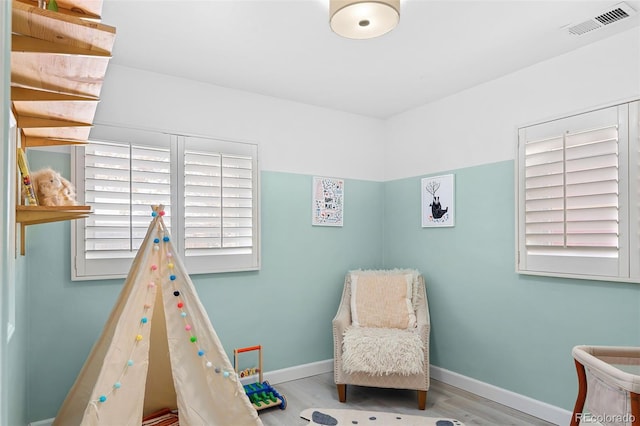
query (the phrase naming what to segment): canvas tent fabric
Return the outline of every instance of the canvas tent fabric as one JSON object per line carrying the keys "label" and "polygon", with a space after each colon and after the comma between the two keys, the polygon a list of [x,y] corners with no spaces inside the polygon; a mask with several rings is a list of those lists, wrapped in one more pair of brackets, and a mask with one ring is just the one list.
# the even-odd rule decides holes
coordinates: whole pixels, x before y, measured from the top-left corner
{"label": "canvas tent fabric", "polygon": [[178,409],[180,425],[191,426],[262,425],[260,418],[246,396],[244,390],[214,329],[181,260],[177,255],[163,219],[163,206],[155,206],[152,220],[144,240],[135,258],[120,295],[103,330],[55,418],[53,426],[140,426],[144,416],[164,408]]}

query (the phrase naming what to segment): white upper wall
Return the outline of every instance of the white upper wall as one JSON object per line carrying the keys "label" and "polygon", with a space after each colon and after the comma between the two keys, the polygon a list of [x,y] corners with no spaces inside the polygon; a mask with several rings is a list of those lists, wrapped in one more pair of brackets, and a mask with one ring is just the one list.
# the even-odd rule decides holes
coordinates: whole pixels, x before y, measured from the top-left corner
{"label": "white upper wall", "polygon": [[507,160],[515,159],[518,127],[623,100],[640,97],[640,28],[636,28],[541,63],[390,118],[387,122],[387,142],[385,146],[385,180],[392,180]]}
{"label": "white upper wall", "polygon": [[221,87],[116,65],[109,65],[95,121],[98,124],[112,124],[151,130],[162,130],[207,136],[230,140],[253,142],[260,146],[260,170],[274,171],[378,181],[383,181],[383,168],[384,121],[367,117]]}
{"label": "white upper wall", "polygon": [[357,115],[115,65],[109,67],[96,117],[97,123],[202,135],[225,139],[259,143],[262,170],[380,181],[418,176],[515,158],[517,127],[524,125],[640,96],[640,28],[635,28],[574,51],[398,115],[385,121]]}

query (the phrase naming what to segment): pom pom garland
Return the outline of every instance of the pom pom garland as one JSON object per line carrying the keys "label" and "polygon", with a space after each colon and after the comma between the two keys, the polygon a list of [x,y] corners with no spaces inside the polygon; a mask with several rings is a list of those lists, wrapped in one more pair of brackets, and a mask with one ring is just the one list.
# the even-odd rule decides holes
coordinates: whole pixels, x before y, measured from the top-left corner
{"label": "pom pom garland", "polygon": [[[173,272],[175,265],[172,261],[172,248],[170,245],[165,248],[161,249],[159,245],[161,237],[163,242],[167,243],[171,240],[161,219],[158,223],[159,231],[164,233],[153,239],[154,247],[153,245],[154,256],[161,256],[153,258],[155,261],[149,266],[154,275],[154,279],[147,283],[147,300],[143,307],[143,312],[145,312],[153,307],[152,303],[155,299],[155,291],[152,291],[157,285],[160,291],[167,291],[160,288],[170,284],[173,288],[172,294],[176,297],[180,297],[181,293],[178,281],[178,277],[172,273],[168,275],[168,280],[166,281],[157,275],[159,268],[162,256],[165,257],[164,261],[167,268]],[[98,400],[93,402],[105,403],[111,394],[117,396],[116,390],[121,388],[125,376],[128,368],[134,367],[134,352],[139,345],[132,343],[132,347],[130,357],[127,361],[117,381],[113,382],[112,389],[108,392],[99,396]],[[203,358],[203,364],[208,369],[213,369],[217,375],[221,373],[224,378],[237,377],[234,370],[229,371],[219,366],[214,366],[214,363],[208,359],[206,348],[196,347],[198,357]],[[186,319],[189,314],[183,309],[185,305],[184,300],[178,300],[177,306],[179,310],[180,317],[185,319],[184,327],[191,343],[195,343],[199,340],[193,333],[191,324],[186,323]],[[150,322],[150,317],[141,314],[139,324],[140,334],[136,334],[135,339],[135,343],[141,342],[144,338],[141,329]],[[164,211],[152,212],[152,217],[164,216]]]}

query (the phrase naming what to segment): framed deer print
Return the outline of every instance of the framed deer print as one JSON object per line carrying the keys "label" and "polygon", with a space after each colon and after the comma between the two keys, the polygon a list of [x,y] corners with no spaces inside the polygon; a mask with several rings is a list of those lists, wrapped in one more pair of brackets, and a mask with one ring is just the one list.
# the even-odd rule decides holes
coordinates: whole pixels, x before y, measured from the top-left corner
{"label": "framed deer print", "polygon": [[454,226],[455,201],[455,189],[454,174],[435,176],[421,179],[421,199],[422,221],[422,227],[450,227]]}

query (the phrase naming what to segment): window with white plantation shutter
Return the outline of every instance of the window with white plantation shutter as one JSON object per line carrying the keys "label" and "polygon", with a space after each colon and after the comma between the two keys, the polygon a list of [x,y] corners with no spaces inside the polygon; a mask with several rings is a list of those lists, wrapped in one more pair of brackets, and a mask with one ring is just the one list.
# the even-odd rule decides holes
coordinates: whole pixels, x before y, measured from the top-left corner
{"label": "window with white plantation shutter", "polygon": [[183,194],[180,198],[184,215],[181,221],[181,227],[183,231],[182,250],[187,268],[191,271],[198,272],[213,268],[221,271],[249,269],[257,269],[248,265],[258,265],[258,244],[257,173],[257,146],[250,144],[244,144],[193,137],[183,137],[182,160]]}
{"label": "window with white plantation shutter", "polygon": [[[581,278],[637,281],[640,277],[636,260],[640,254],[638,240],[638,191],[638,103],[634,102],[551,121],[519,129],[518,192],[518,241],[517,268],[519,272],[577,277]],[[631,256],[635,256],[636,262],[630,262]]]}
{"label": "window with white plantation shutter", "polygon": [[90,143],[75,150],[75,178],[80,201],[92,207],[93,213],[86,219],[76,222],[72,229],[74,245],[73,250],[73,279],[117,278],[125,276],[145,235],[151,216],[151,206],[158,203],[165,206],[165,222],[169,227],[174,243],[190,273],[226,272],[257,269],[259,265],[258,194],[257,147],[251,144],[98,126]]}

